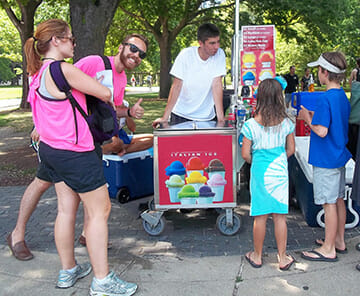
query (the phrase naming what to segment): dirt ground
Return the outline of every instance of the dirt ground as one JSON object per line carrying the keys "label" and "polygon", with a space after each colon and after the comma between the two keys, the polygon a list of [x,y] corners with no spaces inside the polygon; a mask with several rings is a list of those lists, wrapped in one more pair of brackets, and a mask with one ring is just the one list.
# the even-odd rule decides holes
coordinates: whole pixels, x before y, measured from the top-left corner
{"label": "dirt ground", "polygon": [[14,129],[10,127],[0,127],[0,186],[5,186],[28,185],[34,177],[38,163],[37,156],[34,150],[30,146],[30,138],[29,133],[16,133]]}

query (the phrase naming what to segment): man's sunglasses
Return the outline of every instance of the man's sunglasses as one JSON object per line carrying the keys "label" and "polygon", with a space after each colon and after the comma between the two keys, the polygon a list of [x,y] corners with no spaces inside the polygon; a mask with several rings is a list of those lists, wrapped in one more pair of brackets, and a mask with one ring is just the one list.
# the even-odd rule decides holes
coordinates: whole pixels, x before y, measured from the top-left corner
{"label": "man's sunglasses", "polygon": [[133,53],[139,52],[139,56],[141,59],[145,59],[146,57],[146,52],[143,51],[139,49],[136,45],[129,43],[124,43],[124,45],[129,45],[130,51]]}
{"label": "man's sunglasses", "polygon": [[70,37],[65,36],[63,37],[58,37],[56,38],[63,39],[67,39],[71,41],[74,46],[76,43],[76,38],[74,36]]}

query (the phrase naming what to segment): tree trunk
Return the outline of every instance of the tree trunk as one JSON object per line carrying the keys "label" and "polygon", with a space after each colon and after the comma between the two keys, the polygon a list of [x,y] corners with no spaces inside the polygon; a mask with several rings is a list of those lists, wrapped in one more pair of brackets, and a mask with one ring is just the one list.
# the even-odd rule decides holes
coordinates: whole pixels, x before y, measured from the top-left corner
{"label": "tree trunk", "polygon": [[169,74],[171,67],[171,44],[168,39],[163,38],[158,41],[159,42],[160,52],[160,90],[159,94],[160,98],[168,98],[168,97],[172,82],[171,75]]}
{"label": "tree trunk", "polygon": [[91,1],[85,0],[69,0],[70,8],[70,20],[73,34],[76,38],[77,42],[74,52],[74,62],[85,56],[95,54],[103,54],[104,52],[105,42],[108,31],[119,2],[119,0],[95,0]]}
{"label": "tree trunk", "polygon": [[1,0],[0,2],[2,7],[4,8],[8,16],[12,22],[19,32],[22,46],[23,72],[22,76],[23,80],[23,92],[21,101],[20,108],[27,109],[30,107],[27,101],[28,87],[28,76],[26,71],[27,67],[27,64],[24,51],[24,45],[27,39],[33,35],[34,17],[37,7],[43,2],[40,0],[16,1],[20,9],[21,13],[21,19],[18,19],[9,4],[7,0]]}

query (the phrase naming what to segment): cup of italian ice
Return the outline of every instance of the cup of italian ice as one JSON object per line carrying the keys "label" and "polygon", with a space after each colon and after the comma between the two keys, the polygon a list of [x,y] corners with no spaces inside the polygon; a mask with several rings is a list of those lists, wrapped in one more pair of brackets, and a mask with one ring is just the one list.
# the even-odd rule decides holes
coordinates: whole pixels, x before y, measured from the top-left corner
{"label": "cup of italian ice", "polygon": [[211,187],[207,186],[208,185],[204,185],[200,187],[199,192],[199,196],[197,200],[198,204],[211,204],[215,195],[214,191],[213,193]]}
{"label": "cup of italian ice", "polygon": [[180,192],[185,183],[183,179],[178,175],[174,174],[167,180],[165,182],[167,188],[169,193],[170,199],[171,202],[174,203],[180,202],[180,200],[178,198],[178,192]]}
{"label": "cup of italian ice", "polygon": [[212,190],[215,194],[213,201],[219,202],[223,201],[224,189],[227,182],[220,174],[216,173],[212,175],[207,184],[211,187]]}
{"label": "cup of italian ice", "polygon": [[199,157],[192,157],[187,161],[186,166],[186,173],[188,177],[192,172],[196,171],[202,174],[203,176],[205,166],[202,161]]}
{"label": "cup of italian ice", "polygon": [[177,160],[177,161],[172,162],[165,170],[167,176],[169,176],[169,177],[175,174],[178,175],[184,180],[185,176],[186,170],[184,166],[181,162]]}
{"label": "cup of italian ice", "polygon": [[186,179],[186,183],[191,185],[196,189],[194,190],[199,191],[199,188],[205,184],[207,180],[207,177],[203,176],[200,172],[196,171],[192,171],[189,176],[184,179]]}
{"label": "cup of italian ice", "polygon": [[182,205],[191,205],[196,204],[196,200],[199,195],[199,192],[195,191],[195,188],[191,185],[185,185],[185,187],[184,185],[179,193],[178,191],[178,198],[179,198]]}
{"label": "cup of italian ice", "polygon": [[208,174],[209,178],[210,178],[216,173],[220,174],[224,179],[225,177],[225,169],[223,163],[218,159],[213,159],[209,162],[208,167],[205,168],[205,170]]}

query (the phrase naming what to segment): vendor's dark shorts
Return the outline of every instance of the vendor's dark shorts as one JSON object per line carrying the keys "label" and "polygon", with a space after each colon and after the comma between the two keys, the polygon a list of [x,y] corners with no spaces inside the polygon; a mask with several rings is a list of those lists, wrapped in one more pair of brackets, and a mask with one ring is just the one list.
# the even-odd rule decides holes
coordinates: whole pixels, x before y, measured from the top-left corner
{"label": "vendor's dark shorts", "polygon": [[[173,113],[171,113],[170,120],[170,125],[172,125],[181,123],[189,121],[193,121],[190,119],[188,119],[180,116]],[[216,115],[213,119],[210,120],[215,121],[217,120],[217,119]]]}
{"label": "vendor's dark shorts", "polygon": [[55,149],[46,144],[41,142],[39,146],[39,150],[41,162],[39,167],[37,176],[43,180],[50,179],[49,181],[56,183],[64,181],[71,189],[78,193],[83,193],[92,191],[106,184],[106,181],[103,174],[103,168],[95,151],[95,150],[87,152],[76,152],[67,150]]}

